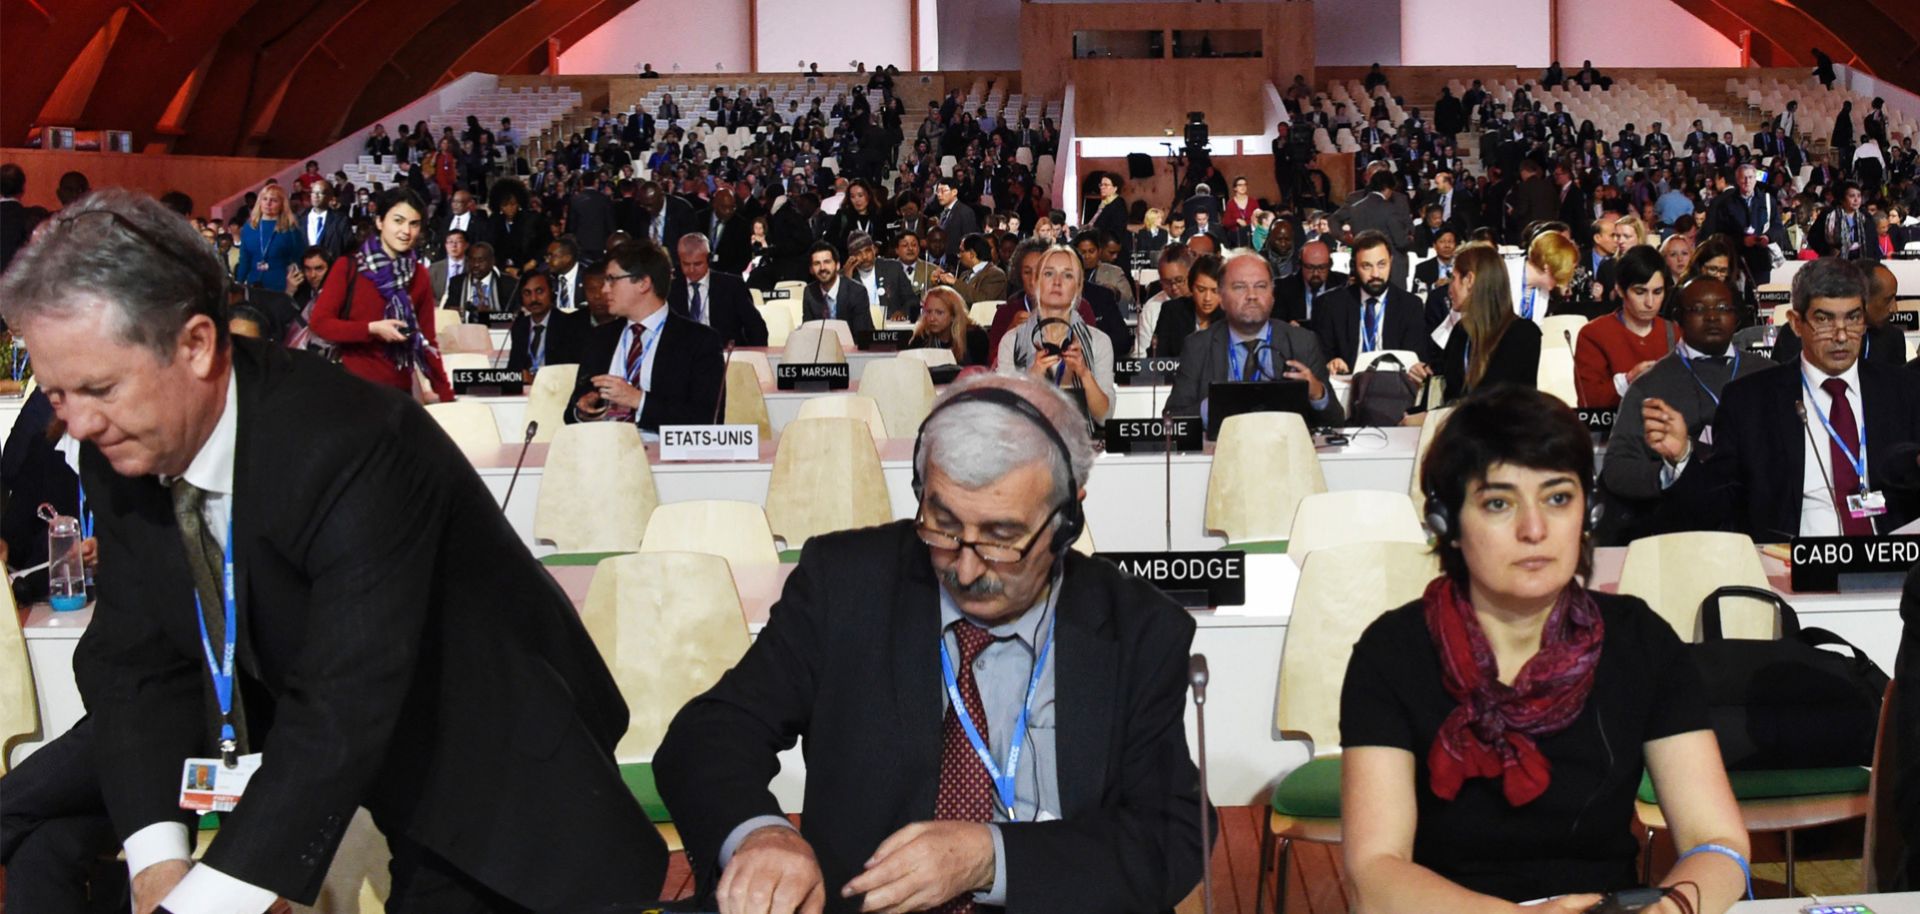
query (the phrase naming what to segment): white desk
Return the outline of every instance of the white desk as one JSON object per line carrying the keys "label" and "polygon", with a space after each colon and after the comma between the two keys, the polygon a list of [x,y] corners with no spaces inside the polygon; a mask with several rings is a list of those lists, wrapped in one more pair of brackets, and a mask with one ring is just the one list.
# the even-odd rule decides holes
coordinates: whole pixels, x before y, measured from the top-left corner
{"label": "white desk", "polygon": [[[1821,902],[1827,905],[1864,904],[1877,914],[1920,914],[1920,892],[1835,896],[1823,896]],[[1806,907],[1815,903],[1811,898],[1800,897],[1737,902],[1730,910],[1729,914],[1798,914]]]}
{"label": "white desk", "polygon": [[[1101,548],[1117,551],[1167,549],[1167,491],[1171,483],[1172,543],[1175,549],[1211,549],[1224,545],[1224,539],[1204,529],[1205,499],[1212,458],[1210,452],[1175,456],[1100,454],[1087,482],[1087,515],[1090,530]],[[1329,490],[1370,489],[1405,492],[1411,480],[1418,428],[1396,428],[1359,433],[1348,446],[1318,449]],[[775,442],[764,442],[759,462],[652,463],[652,470],[662,503],[696,499],[729,499],[765,503],[772,467]],[[533,544],[532,519],[542,480],[547,445],[531,445],[506,512],[511,523],[537,555],[551,553],[553,548]],[[911,491],[912,439],[891,439],[877,444],[895,518],[911,517],[917,507]],[[504,498],[520,448],[516,442],[485,453],[469,453],[479,473],[498,499]]]}

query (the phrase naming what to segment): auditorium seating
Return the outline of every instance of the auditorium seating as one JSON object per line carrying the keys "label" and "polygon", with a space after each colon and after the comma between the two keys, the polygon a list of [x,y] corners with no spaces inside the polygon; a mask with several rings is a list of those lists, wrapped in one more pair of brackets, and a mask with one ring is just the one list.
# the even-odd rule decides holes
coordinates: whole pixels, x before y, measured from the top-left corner
{"label": "auditorium seating", "polygon": [[773,566],[779,563],[778,551],[763,508],[754,502],[705,499],[660,504],[648,522],[640,548],[643,553],[672,552],[695,552],[721,556],[735,569],[747,566]]}
{"label": "auditorium seating", "polygon": [[[536,541],[550,543],[564,555],[589,555],[637,551],[651,515],[660,500],[639,427],[626,422],[599,422],[564,426],[554,437],[546,457],[545,473],[535,505],[532,533]],[[550,562],[564,564],[569,560],[549,558]]]}
{"label": "auditorium seating", "polygon": [[458,400],[450,403],[434,403],[426,407],[428,413],[460,448],[468,451],[487,452],[498,448],[502,443],[498,427],[490,407],[483,403],[471,400]]}
{"label": "auditorium seating", "polygon": [[577,382],[579,368],[578,364],[550,364],[542,367],[536,374],[529,390],[529,399],[525,419],[538,423],[533,439],[534,443],[549,443],[564,424],[565,411],[571,406],[570,399]]}
{"label": "auditorium seating", "polygon": [[766,513],[775,535],[784,541],[783,560],[795,559],[806,540],[818,534],[886,523],[894,516],[871,430],[864,421],[848,418],[801,418],[787,425],[780,437],[768,487]]}
{"label": "auditorium seating", "polygon": [[[1726,83],[1728,92],[1743,100],[1763,118],[1770,120],[1784,111],[1787,101],[1799,101],[1795,119],[1797,138],[1806,146],[1825,146],[1843,103],[1851,100],[1856,139],[1864,135],[1863,124],[1865,116],[1871,109],[1871,97],[1839,86],[1827,90],[1810,75],[1797,80],[1788,80],[1773,76],[1750,76],[1730,77]],[[1913,136],[1920,131],[1920,120],[1889,105],[1887,109],[1889,137]]]}
{"label": "auditorium seating", "polygon": [[1317,492],[1300,499],[1288,539],[1287,554],[1297,563],[1305,562],[1307,556],[1319,550],[1360,542],[1399,542],[1426,545],[1427,537],[1411,504],[1394,492],[1363,490]]}
{"label": "auditorium seating", "polygon": [[1341,842],[1339,711],[1341,689],[1352,648],[1365,628],[1381,614],[1420,597],[1428,583],[1439,573],[1438,561],[1424,542],[1355,542],[1316,550],[1302,565],[1284,642],[1275,697],[1274,730],[1284,738],[1309,740],[1312,760],[1286,774],[1273,790],[1263,828],[1255,898],[1255,912],[1261,910],[1269,872],[1275,872],[1275,845],[1279,845],[1277,899],[1284,899],[1292,842],[1337,843]]}
{"label": "auditorium seating", "polygon": [[745,350],[733,350],[728,355],[728,361],[745,363],[752,367],[755,375],[762,385],[771,387],[775,381],[773,369],[766,353],[761,351]]}
{"label": "auditorium seating", "polygon": [[1553,348],[1571,349],[1569,338],[1577,340],[1581,330],[1589,320],[1583,315],[1575,314],[1563,314],[1544,317],[1540,322],[1542,337],[1542,349]]}
{"label": "auditorium seating", "polygon": [[1285,551],[1299,501],[1310,495],[1327,491],[1327,484],[1304,419],[1297,414],[1268,412],[1231,416],[1222,423],[1209,476],[1205,510],[1205,528],[1224,534],[1230,546],[1255,551]]}
{"label": "auditorium seating", "polygon": [[771,419],[765,399],[765,389],[772,385],[761,380],[754,366],[746,362],[736,361],[728,363],[725,381],[724,423],[757,425],[762,441],[772,440],[773,432]]}
{"label": "auditorium seating", "polygon": [[[1685,639],[1691,641],[1701,638],[1699,619],[1702,600],[1718,586],[1743,585],[1766,589],[1770,587],[1752,540],[1743,534],[1705,531],[1695,531],[1640,538],[1628,545],[1617,592],[1642,598]],[[1735,638],[1768,639],[1779,637],[1773,606],[1735,597],[1722,602],[1722,616],[1725,635]],[[1715,569],[1712,576],[1699,574],[1701,568]]]}
{"label": "auditorium seating", "polygon": [[864,368],[860,384],[860,393],[875,403],[890,437],[895,438],[917,437],[922,423],[930,412],[936,393],[927,365],[915,359],[897,358],[875,360]]}
{"label": "auditorium seating", "polygon": [[846,321],[810,321],[794,330],[788,335],[783,352],[783,364],[841,364],[847,361],[846,352],[855,349]]}
{"label": "auditorium seating", "polygon": [[[497,131],[502,117],[512,118],[514,131],[525,142],[539,136],[579,106],[582,101],[581,92],[567,87],[542,86],[538,87],[499,87],[469,96],[449,110],[427,120],[436,144],[443,128],[452,128],[457,138],[466,128],[466,117],[473,116],[488,130]],[[322,166],[327,173],[337,169],[343,171],[354,184],[363,186],[373,181],[392,187],[397,169],[396,158],[359,155],[353,161]],[[399,123],[387,124],[389,137],[395,135]]]}
{"label": "auditorium seating", "polygon": [[1409,495],[1416,511],[1421,517],[1424,525],[1425,507],[1425,494],[1422,487],[1420,475],[1422,465],[1433,439],[1451,411],[1453,407],[1440,407],[1429,410],[1425,415],[1416,444],[1412,476],[1409,485]]}
{"label": "auditorium seating", "polygon": [[866,425],[876,442],[887,441],[891,436],[879,406],[872,397],[859,394],[842,394],[821,396],[809,398],[802,403],[795,421],[814,418],[851,418],[860,420]]}

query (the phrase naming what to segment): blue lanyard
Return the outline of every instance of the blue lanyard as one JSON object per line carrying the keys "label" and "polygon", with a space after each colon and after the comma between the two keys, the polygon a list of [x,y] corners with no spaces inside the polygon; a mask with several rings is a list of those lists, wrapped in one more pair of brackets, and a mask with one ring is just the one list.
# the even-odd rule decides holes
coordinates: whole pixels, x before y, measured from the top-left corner
{"label": "blue lanyard", "polygon": [[1362,323],[1362,352],[1370,352],[1379,349],[1379,329],[1381,302],[1375,302],[1371,315],[1367,314],[1367,306],[1363,300]]}
{"label": "blue lanyard", "polygon": [[1811,406],[1833,444],[1841,451],[1855,470],[1861,494],[1869,492],[1866,456],[1866,430],[1864,422],[1857,423],[1860,442],[1860,450],[1858,454],[1848,447],[1832,426],[1825,411],[1821,410],[1813,395],[1813,391],[1803,372],[1801,378],[1803,387],[1807,394],[1807,403]]}
{"label": "blue lanyard", "polygon": [[[1245,380],[1242,362],[1242,349],[1239,341],[1234,341],[1230,340],[1229,352],[1231,377],[1237,380]],[[1270,349],[1271,327],[1270,324],[1263,329],[1260,341],[1262,345],[1255,350],[1256,361],[1260,358],[1259,354],[1262,349]]]}
{"label": "blue lanyard", "polygon": [[17,341],[14,342],[10,368],[11,380],[16,381],[22,380],[29,361],[29,357],[26,347]]}
{"label": "blue lanyard", "polygon": [[1532,320],[1535,306],[1535,302],[1536,290],[1530,287],[1524,289],[1521,315],[1524,319]]}
{"label": "blue lanyard", "polygon": [[92,538],[94,534],[94,520],[93,513],[87,508],[87,498],[83,481],[78,486],[78,508],[77,513],[83,539]]}
{"label": "blue lanyard", "polygon": [[[1700,379],[1683,347],[1677,347],[1676,352],[1685,367],[1701,389],[1710,397],[1716,408],[1720,402],[1720,397]],[[1729,346],[1732,353],[1731,371],[1729,377],[1729,381],[1738,377],[1741,354],[1738,347]]]}
{"label": "blue lanyard", "polygon": [[221,716],[221,750],[224,763],[231,769],[237,764],[237,742],[232,721],[235,651],[237,630],[234,586],[233,527],[229,519],[223,562],[224,612],[224,652],[217,657],[206,627],[204,609],[197,587],[194,592],[200,635]]}
{"label": "blue lanyard", "polygon": [[1004,771],[997,764],[971,717],[959,692],[953,661],[943,639],[941,643],[941,669],[948,700],[970,743],[994,783],[998,797],[1010,822],[1017,821],[1016,800],[1016,784],[1019,762],[1027,733],[1033,699],[1052,646],[1058,618],[1057,614],[1049,621],[1047,636],[1034,663],[1022,708],[1011,735],[1007,764]]}

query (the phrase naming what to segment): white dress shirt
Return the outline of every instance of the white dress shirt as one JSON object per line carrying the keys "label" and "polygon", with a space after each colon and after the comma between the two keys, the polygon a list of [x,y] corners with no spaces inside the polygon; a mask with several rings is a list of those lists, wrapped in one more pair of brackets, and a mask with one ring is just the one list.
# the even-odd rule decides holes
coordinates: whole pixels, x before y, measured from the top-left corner
{"label": "white dress shirt", "polygon": [[[1847,385],[1847,398],[1858,426],[1865,425],[1857,361],[1840,375],[1830,375],[1814,366],[1803,357],[1799,366],[1801,374],[1812,394],[1807,406],[1806,429],[1802,436],[1804,456],[1799,534],[1803,536],[1842,536],[1842,529],[1835,502],[1833,446],[1818,415],[1832,417],[1833,399],[1821,386],[1831,377],[1840,377]],[[1807,400],[1807,391],[1802,389],[1803,400]]]}
{"label": "white dress shirt", "polygon": [[326,212],[323,208],[315,207],[310,210],[307,217],[307,236],[310,245],[316,245],[320,243],[325,224]]}
{"label": "white dress shirt", "polygon": [[[637,332],[640,336],[644,347],[639,376],[633,383],[641,391],[641,398],[634,408],[634,419],[636,423],[644,408],[646,392],[649,388],[662,328],[668,317],[668,308],[662,307],[637,324],[630,322],[623,332],[609,368],[608,373],[625,379],[628,353]],[[657,434],[643,430],[643,438],[647,440],[657,440]]]}
{"label": "white dress shirt", "polygon": [[[223,410],[210,437],[181,477],[207,494],[201,510],[208,530],[224,549],[227,542],[232,509],[234,467],[237,444],[237,377],[230,373]],[[259,914],[278,898],[275,892],[240,881],[203,863],[192,866],[185,878],[161,902],[173,914]],[[191,843],[186,826],[172,821],[151,824],[130,834],[123,845],[130,873],[135,875],[153,864],[171,860],[191,860]]]}
{"label": "white dress shirt", "polygon": [[449,231],[455,230],[470,233],[470,227],[469,229],[471,212],[451,215]]}
{"label": "white dress shirt", "polygon": [[865,287],[870,305],[881,303],[876,269],[870,267],[858,273],[858,281]]}

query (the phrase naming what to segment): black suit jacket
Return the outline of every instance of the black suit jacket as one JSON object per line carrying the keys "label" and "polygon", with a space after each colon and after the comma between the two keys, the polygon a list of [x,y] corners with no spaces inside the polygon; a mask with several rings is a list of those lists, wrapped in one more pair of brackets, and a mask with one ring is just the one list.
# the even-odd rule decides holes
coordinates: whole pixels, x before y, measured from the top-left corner
{"label": "black suit jacket", "polygon": [[835,308],[833,313],[828,313],[825,298],[816,282],[809,282],[803,295],[803,321],[809,321],[834,319],[846,321],[851,331],[870,331],[874,329],[868,296],[864,285],[841,276],[837,281]]}
{"label": "black suit jacket", "polygon": [[[1508,384],[1530,388],[1537,387],[1542,334],[1535,321],[1516,318],[1490,353],[1486,369],[1479,383],[1471,389],[1482,389],[1499,384]],[[1440,360],[1439,372],[1444,381],[1447,402],[1452,402],[1471,392],[1466,383],[1469,338],[1465,330],[1457,325],[1452,332]]]}
{"label": "black suit jacket", "polygon": [[[763,318],[755,307],[748,287],[743,279],[733,274],[710,270],[703,304],[707,313],[706,325],[719,334],[725,343],[751,347],[766,346],[769,333]],[[670,288],[668,302],[674,314],[691,318],[688,285],[684,278],[675,278]]]}
{"label": "black suit jacket", "polygon": [[1131,352],[1134,340],[1133,329],[1127,326],[1119,304],[1118,296],[1112,289],[1089,282],[1082,285],[1081,294],[1095,313],[1095,326],[1109,337],[1117,357]]}
{"label": "black suit jacket", "polygon": [[[470,210],[466,232],[469,244],[481,242],[492,243],[492,224],[489,214],[481,206],[475,206]],[[453,217],[449,207],[442,206],[434,216],[432,242],[434,248],[440,249],[446,236],[451,229]]]}
{"label": "black suit jacket", "polygon": [[[1708,238],[1715,234],[1727,234],[1756,284],[1765,284],[1770,281],[1772,269],[1771,255],[1766,245],[1748,247],[1743,243],[1753,214],[1747,203],[1736,190],[1730,189],[1715,197],[1704,218],[1699,237]],[[1774,243],[1784,244],[1786,237],[1780,219],[1779,208],[1766,187],[1756,185],[1754,201],[1765,210],[1765,231],[1761,233]]]}
{"label": "black suit jacket", "polygon": [[345,255],[352,244],[353,234],[348,213],[344,208],[328,209],[318,242],[312,242],[308,237],[308,219],[312,212],[310,208],[301,212],[296,218],[302,238],[326,250],[329,262]]}
{"label": "black suit jacket", "polygon": [[[712,425],[724,383],[725,369],[722,338],[713,329],[670,312],[654,345],[656,349],[649,387],[635,422],[645,431],[657,431],[660,425]],[[568,425],[583,420],[574,409],[581,398],[594,389],[592,378],[605,374],[624,374],[612,365],[628,321],[619,318],[591,330],[581,357],[578,380],[564,418]]]}
{"label": "black suit jacket", "polygon": [[[1281,280],[1276,284],[1274,318],[1304,325],[1309,324],[1310,318],[1307,312],[1305,279],[1297,272],[1291,276]],[[1314,300],[1316,310],[1349,284],[1349,275],[1331,270],[1326,285]]]}
{"label": "black suit jacket", "polygon": [[588,259],[597,260],[604,256],[607,237],[618,228],[613,200],[600,190],[581,190],[569,199],[568,210],[567,231],[574,236],[581,252]]}
{"label": "black suit jacket", "polygon": [[524,210],[511,223],[511,228],[503,213],[491,216],[488,241],[495,249],[497,263],[503,270],[507,265],[524,266],[527,262],[544,260],[547,246],[552,239],[549,221],[543,214]]}
{"label": "black suit jacket", "polygon": [[[1713,452],[1698,461],[1690,461],[1668,492],[1658,519],[1662,530],[1722,529],[1745,533],[1759,542],[1783,542],[1799,534],[1806,434],[1795,406],[1802,398],[1802,376],[1797,362],[1742,377],[1726,385],[1713,425]],[[1920,442],[1920,374],[1862,360],[1858,366],[1865,431],[1869,483],[1886,494],[1888,512],[1876,520],[1884,533],[1920,517],[1920,493],[1887,485],[1882,478],[1893,450]],[[1826,454],[1832,451],[1812,409],[1807,409],[1812,435]]]}
{"label": "black suit jacket", "polygon": [[[474,314],[472,297],[478,292],[478,284],[470,273],[464,273],[448,281],[444,307],[460,311],[464,315],[470,317]],[[518,294],[519,281],[515,278],[496,271],[494,278],[494,296],[498,310],[517,310],[520,305]],[[585,304],[583,298],[575,300]]]}
{"label": "black suit jacket", "polygon": [[20,248],[24,246],[38,223],[46,217],[46,211],[39,207],[26,207],[17,201],[0,202],[0,271],[4,271]]}
{"label": "black suit jacket", "polygon": [[[1336,358],[1344,360],[1350,368],[1355,364],[1361,342],[1362,292],[1358,287],[1350,286],[1321,302],[1325,306],[1317,309],[1313,327],[1329,360]],[[1425,327],[1424,304],[1417,297],[1399,288],[1389,287],[1382,303],[1379,348],[1413,351],[1421,361],[1432,362],[1437,353]]]}
{"label": "black suit jacket", "polygon": [[[355,806],[366,806],[383,832],[403,834],[499,893],[534,909],[582,909],[607,900],[654,898],[665,876],[665,846],[621,781],[611,755],[628,722],[624,700],[568,598],[526,550],[467,460],[427,414],[402,393],[361,381],[315,357],[238,339],[232,343],[238,393],[232,527],[240,684],[253,746],[270,748],[239,809],[227,815],[204,860],[224,873],[302,903],[312,903]],[[116,558],[98,569],[99,604],[75,655],[75,675],[94,719],[102,790],[119,838],[155,823],[190,819],[177,805],[183,759],[212,754],[209,690],[188,562],[167,489],[151,477],[120,477],[92,445],[85,445],[81,463],[101,547]]]}
{"label": "black suit jacket", "polygon": [[[590,315],[584,308],[571,313],[560,311],[556,308],[549,313],[543,340],[545,355],[541,365],[580,364],[592,328]],[[527,371],[532,368],[531,337],[531,319],[523,313],[509,328],[510,350],[507,368],[514,371]]]}
{"label": "black suit jacket", "polygon": [[[1167,415],[1197,415],[1211,384],[1230,380],[1231,360],[1228,350],[1231,339],[1230,327],[1225,320],[1218,320],[1207,329],[1189,336],[1182,346],[1180,365],[1164,410]],[[1286,360],[1299,360],[1325,385],[1327,407],[1315,412],[1312,425],[1337,426],[1345,420],[1344,410],[1328,381],[1327,361],[1315,333],[1274,318],[1271,322],[1272,367],[1276,375],[1284,373]]]}
{"label": "black suit jacket", "polygon": [[[701,899],[709,904],[719,875],[717,854],[727,833],[750,818],[781,813],[766,785],[779,769],[776,754],[804,736],[808,766],[802,830],[821,863],[830,913],[858,910],[861,898],[841,899],[836,889],[857,875],[880,842],[906,824],[932,818],[941,772],[940,601],[930,556],[907,520],[885,526],[819,536],[809,540],[765,629],[737,666],[677,714],[655,758],[653,771],[687,845]],[[1180,722],[1193,621],[1159,593],[1104,563],[1069,552],[1061,588],[1054,659],[1057,714],[1056,757],[1040,760],[1058,767],[1061,822],[1001,824],[1010,912],[1168,910],[1199,880],[1198,785]]]}

